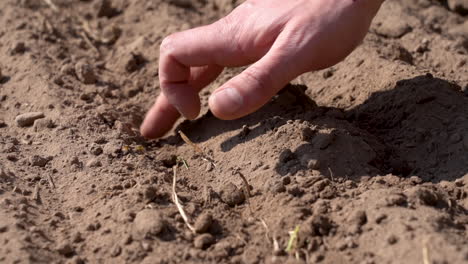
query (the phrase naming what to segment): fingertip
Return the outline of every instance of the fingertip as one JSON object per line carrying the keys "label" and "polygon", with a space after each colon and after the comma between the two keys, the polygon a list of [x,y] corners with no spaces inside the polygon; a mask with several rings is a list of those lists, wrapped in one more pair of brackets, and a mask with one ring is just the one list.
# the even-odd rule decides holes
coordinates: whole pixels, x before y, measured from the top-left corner
{"label": "fingertip", "polygon": [[236,88],[230,87],[225,87],[227,88],[222,88],[216,91],[210,96],[209,101],[209,106],[213,114],[217,117],[224,120],[229,120],[237,118],[241,115],[240,111],[244,105],[244,99],[240,92]]}
{"label": "fingertip", "polygon": [[180,116],[177,110],[168,103],[166,97],[160,96],[152,107],[148,112],[140,128],[140,132],[142,136],[148,139],[152,139],[159,138],[163,136],[169,131],[171,130],[174,124]]}

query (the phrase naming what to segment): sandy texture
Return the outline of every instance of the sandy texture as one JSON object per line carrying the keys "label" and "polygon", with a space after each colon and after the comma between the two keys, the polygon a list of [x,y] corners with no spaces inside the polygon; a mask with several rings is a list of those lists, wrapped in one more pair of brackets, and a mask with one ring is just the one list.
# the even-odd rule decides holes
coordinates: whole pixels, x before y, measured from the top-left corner
{"label": "sandy texture", "polygon": [[[146,110],[159,92],[157,73],[158,47],[164,37],[172,32],[212,22],[233,9],[238,2],[224,0],[131,1],[77,0],[30,1],[2,0],[0,6],[0,263],[375,263],[468,263],[468,21],[462,1],[386,1],[362,45],[346,60],[330,69],[301,76],[258,112],[236,121],[219,121],[206,110],[209,92],[240,70],[230,68],[202,94],[204,113],[194,122],[183,121],[164,139],[148,142],[140,137],[137,130]],[[177,166],[177,196],[196,232],[189,231],[174,202],[172,191],[173,166]],[[199,153],[179,137],[178,130],[183,131],[204,153]],[[292,231],[296,229],[290,250],[285,252]]]}

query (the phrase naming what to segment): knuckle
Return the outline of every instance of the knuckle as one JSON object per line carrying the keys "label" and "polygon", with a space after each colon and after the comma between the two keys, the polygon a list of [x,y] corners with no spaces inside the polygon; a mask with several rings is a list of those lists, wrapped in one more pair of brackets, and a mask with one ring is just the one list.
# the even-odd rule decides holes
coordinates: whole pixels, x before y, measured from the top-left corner
{"label": "knuckle", "polygon": [[251,67],[246,70],[245,70],[243,75],[246,80],[247,83],[252,83],[256,88],[257,89],[263,93],[265,93],[270,89],[272,88],[272,77],[270,73],[264,70],[254,66],[251,66]]}
{"label": "knuckle", "polygon": [[217,28],[221,35],[226,37],[229,41],[225,44],[229,45],[229,49],[232,55],[239,56],[244,56],[245,52],[244,44],[242,40],[244,39],[242,28],[242,24],[238,18],[231,14],[221,19],[217,23]]}

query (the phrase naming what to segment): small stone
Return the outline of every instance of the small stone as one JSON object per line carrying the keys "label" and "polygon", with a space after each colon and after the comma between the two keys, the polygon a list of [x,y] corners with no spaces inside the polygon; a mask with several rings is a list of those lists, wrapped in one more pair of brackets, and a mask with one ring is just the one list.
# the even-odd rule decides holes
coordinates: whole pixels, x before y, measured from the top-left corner
{"label": "small stone", "polygon": [[[8,126],[7,125],[4,120],[0,119],[0,128],[4,128]],[[0,78],[1,80],[1,75]]]}
{"label": "small stone", "polygon": [[44,119],[38,119],[34,121],[33,127],[35,132],[37,132],[42,131],[46,129],[50,129],[55,127],[55,125],[53,121],[47,118],[42,118]]}
{"label": "small stone", "polygon": [[111,251],[111,252],[110,256],[112,257],[116,257],[120,255],[122,251],[122,249],[119,245],[115,245]]}
{"label": "small stone", "polygon": [[351,217],[350,222],[354,223],[360,226],[361,226],[367,223],[367,215],[365,211],[363,210],[356,210]]}
{"label": "small stone", "polygon": [[400,206],[404,205],[407,201],[406,196],[402,194],[398,193],[394,193],[396,194],[391,194],[386,197],[385,198],[385,202],[387,206]]}
{"label": "small stone", "polygon": [[424,187],[418,186],[416,186],[406,190],[405,192],[412,203],[421,204],[429,206],[435,206],[440,202],[438,201],[443,202],[442,199],[441,195],[437,192],[431,189]]}
{"label": "small stone", "polygon": [[214,239],[214,237],[210,234],[201,234],[194,239],[194,244],[195,248],[200,249],[205,249],[207,248],[215,242]]}
{"label": "small stone", "polygon": [[31,157],[29,161],[32,166],[42,167],[46,166],[47,163],[51,160],[52,160],[52,157],[43,157],[36,155],[35,155]]}
{"label": "small stone", "polygon": [[97,167],[101,167],[102,165],[101,160],[100,162],[97,158],[93,158],[91,159],[86,163],[86,167],[91,167],[89,168]]}
{"label": "small stone", "polygon": [[412,29],[408,24],[406,21],[396,17],[394,19],[393,17],[384,22],[381,26],[376,29],[377,33],[386,37],[395,38],[399,38],[401,37],[412,30]]}
{"label": "small stone", "polygon": [[205,233],[208,231],[212,224],[213,220],[212,214],[208,212],[204,213],[202,213],[197,219],[195,222],[194,227],[196,232],[199,233]]}
{"label": "small stone", "polygon": [[324,70],[322,74],[322,77],[325,79],[327,79],[333,76],[334,72],[334,69],[330,68],[325,70]]}
{"label": "small stone", "polygon": [[320,169],[320,164],[319,160],[315,159],[310,159],[307,163],[307,168],[312,170],[316,170]]}
{"label": "small stone", "polygon": [[90,152],[91,153],[96,156],[97,156],[103,153],[103,149],[99,146],[95,144],[94,143],[91,147]]}
{"label": "small stone", "polygon": [[146,62],[147,60],[140,54],[139,54],[132,53],[128,54],[127,62],[125,65],[125,70],[129,73],[135,72],[136,71],[142,67]]}
{"label": "small stone", "polygon": [[237,186],[232,183],[228,183],[220,193],[221,197],[221,200],[230,206],[233,206],[238,205],[244,202],[245,200],[245,196],[243,192]]}
{"label": "small stone", "polygon": [[93,66],[84,62],[78,62],[75,66],[75,71],[77,76],[79,80],[85,84],[92,84],[96,83],[97,79],[96,75],[95,75]]}
{"label": "small stone", "polygon": [[17,116],[16,115],[15,121],[18,127],[25,127],[33,125],[35,120],[40,119],[45,117],[43,113],[41,112],[30,112],[28,113],[21,114]]}
{"label": "small stone", "polygon": [[148,209],[144,209],[137,214],[134,220],[134,227],[136,235],[140,237],[144,237],[149,238],[159,235],[165,228],[166,224],[163,218],[159,212],[155,210]]}
{"label": "small stone", "polygon": [[281,180],[273,179],[272,179],[268,185],[267,190],[268,191],[273,193],[274,194],[282,193],[286,191],[286,190],[285,186]]}

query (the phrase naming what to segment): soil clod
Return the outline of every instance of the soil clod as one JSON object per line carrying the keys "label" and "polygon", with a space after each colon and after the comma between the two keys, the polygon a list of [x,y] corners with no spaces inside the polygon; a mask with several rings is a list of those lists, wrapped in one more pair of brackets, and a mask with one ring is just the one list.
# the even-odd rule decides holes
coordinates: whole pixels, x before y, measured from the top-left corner
{"label": "soil clod", "polygon": [[21,114],[17,116],[16,115],[15,121],[18,127],[23,127],[32,126],[37,119],[45,118],[44,113],[40,112],[30,112],[28,113]]}

